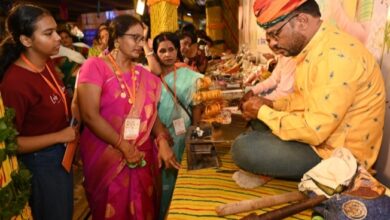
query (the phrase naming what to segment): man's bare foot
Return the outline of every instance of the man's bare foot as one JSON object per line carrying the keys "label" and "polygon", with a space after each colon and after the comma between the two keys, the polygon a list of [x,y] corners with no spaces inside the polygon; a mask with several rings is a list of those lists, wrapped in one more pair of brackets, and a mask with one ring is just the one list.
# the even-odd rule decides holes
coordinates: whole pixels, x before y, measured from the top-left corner
{"label": "man's bare foot", "polygon": [[253,174],[242,170],[239,170],[234,173],[232,177],[235,181],[241,188],[252,189],[263,185],[272,179],[272,177],[271,177],[260,175]]}

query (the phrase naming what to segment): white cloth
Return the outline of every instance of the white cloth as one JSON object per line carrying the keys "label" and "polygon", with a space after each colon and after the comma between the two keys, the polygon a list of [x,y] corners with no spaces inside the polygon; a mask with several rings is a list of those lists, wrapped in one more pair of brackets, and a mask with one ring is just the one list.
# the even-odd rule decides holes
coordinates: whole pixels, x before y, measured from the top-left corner
{"label": "white cloth", "polygon": [[304,175],[298,187],[300,191],[312,191],[319,195],[324,195],[328,197],[332,197],[331,196],[322,191],[316,184],[313,180],[321,184],[331,188],[336,189],[339,185],[348,186],[353,177],[356,173],[358,164],[356,159],[348,149],[344,148],[337,148],[333,153],[331,157],[327,159],[323,160],[317,165],[306,173]]}
{"label": "white cloth", "polygon": [[70,32],[71,32],[72,35],[75,36],[80,39],[84,37],[84,33],[76,26],[73,26]]}
{"label": "white cloth", "polygon": [[89,50],[90,46],[82,42],[76,42],[72,44],[74,45],[73,46],[81,47],[86,48],[88,48]]}
{"label": "white cloth", "polygon": [[51,57],[51,58],[64,57],[68,57],[68,59],[77,63],[82,64],[86,60],[81,53],[78,52],[71,49],[65,47],[61,45],[60,48],[59,52],[58,54]]}

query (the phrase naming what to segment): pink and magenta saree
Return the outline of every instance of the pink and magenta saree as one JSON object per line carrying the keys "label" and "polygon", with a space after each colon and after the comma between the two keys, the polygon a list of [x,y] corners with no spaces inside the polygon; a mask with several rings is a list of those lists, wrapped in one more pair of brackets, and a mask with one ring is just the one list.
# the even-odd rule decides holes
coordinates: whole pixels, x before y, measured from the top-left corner
{"label": "pink and magenta saree", "polygon": [[[160,172],[157,161],[157,149],[150,135],[152,128],[157,116],[157,104],[160,98],[161,86],[159,79],[141,66],[136,66],[135,71],[137,79],[137,90],[136,94],[137,100],[135,106],[139,111],[139,116],[141,120],[140,133],[135,143],[139,150],[145,152],[146,167],[130,169],[127,165],[120,151],[98,138],[93,132],[86,127],[81,135],[80,148],[84,169],[85,181],[84,185],[91,210],[93,219],[143,219],[157,219],[158,209],[160,201],[159,196],[161,187],[160,178]],[[101,116],[119,133],[132,106],[127,100],[120,97],[121,92],[118,81],[110,67],[100,58],[92,58],[85,63],[81,69],[78,83],[91,83],[101,87],[100,112]],[[131,87],[131,74],[124,74],[125,79]]]}

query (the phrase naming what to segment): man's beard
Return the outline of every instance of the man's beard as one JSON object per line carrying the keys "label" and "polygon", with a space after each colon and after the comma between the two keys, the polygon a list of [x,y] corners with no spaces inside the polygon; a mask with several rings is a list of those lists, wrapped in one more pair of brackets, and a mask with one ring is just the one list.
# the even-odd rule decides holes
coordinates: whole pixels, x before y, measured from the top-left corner
{"label": "man's beard", "polygon": [[290,44],[285,47],[281,47],[275,46],[274,48],[270,48],[276,53],[281,54],[287,57],[293,56],[293,57],[298,55],[304,48],[305,47],[306,37],[300,33],[294,32],[293,37],[289,42],[289,43]]}

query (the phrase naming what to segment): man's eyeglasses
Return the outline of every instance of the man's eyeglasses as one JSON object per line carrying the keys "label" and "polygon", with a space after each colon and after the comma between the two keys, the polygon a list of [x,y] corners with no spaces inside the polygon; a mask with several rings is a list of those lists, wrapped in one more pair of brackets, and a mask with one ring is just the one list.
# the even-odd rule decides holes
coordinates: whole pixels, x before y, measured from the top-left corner
{"label": "man's eyeglasses", "polygon": [[145,41],[145,37],[141,35],[135,34],[122,34],[125,36],[129,36],[137,43],[143,42]]}
{"label": "man's eyeglasses", "polygon": [[270,41],[271,39],[277,41],[279,40],[279,35],[285,26],[287,24],[294,18],[298,16],[300,14],[296,14],[292,16],[285,22],[285,23],[276,30],[272,32],[268,33],[266,33],[266,36]]}

